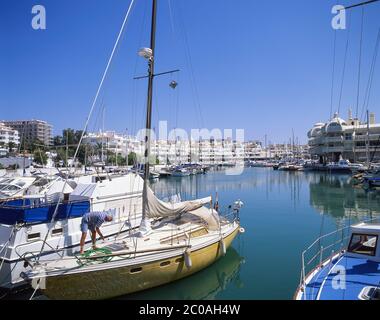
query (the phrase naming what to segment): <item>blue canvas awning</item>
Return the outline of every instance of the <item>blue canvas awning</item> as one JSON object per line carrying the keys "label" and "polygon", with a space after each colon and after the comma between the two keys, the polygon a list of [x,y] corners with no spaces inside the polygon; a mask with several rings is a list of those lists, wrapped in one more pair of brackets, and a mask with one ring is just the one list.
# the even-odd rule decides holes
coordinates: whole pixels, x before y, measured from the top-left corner
{"label": "blue canvas awning", "polygon": [[[36,206],[32,206],[28,200],[20,200],[13,200],[6,203],[6,205],[0,205],[0,224],[13,225],[19,223],[35,224],[36,223],[45,223],[50,222],[57,206],[57,203],[47,204]],[[79,217],[90,211],[90,201],[72,201],[70,202],[64,202],[59,204],[57,214],[55,219],[56,221]]]}

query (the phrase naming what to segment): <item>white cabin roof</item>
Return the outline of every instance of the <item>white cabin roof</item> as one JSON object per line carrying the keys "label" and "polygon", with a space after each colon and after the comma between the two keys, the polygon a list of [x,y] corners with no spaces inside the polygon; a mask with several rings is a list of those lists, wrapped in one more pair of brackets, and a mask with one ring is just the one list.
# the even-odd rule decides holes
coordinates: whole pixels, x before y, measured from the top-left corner
{"label": "white cabin roof", "polygon": [[359,224],[354,225],[351,227],[352,233],[370,233],[375,234],[375,233],[380,235],[380,224],[363,223],[359,223]]}
{"label": "white cabin roof", "polygon": [[78,183],[78,185],[70,195],[70,200],[76,200],[84,197],[89,199],[100,200],[114,197],[118,197],[136,193],[142,193],[143,185],[143,179],[139,175],[133,174],[129,174],[119,177],[111,177],[111,180],[107,179],[100,182],[94,183]]}

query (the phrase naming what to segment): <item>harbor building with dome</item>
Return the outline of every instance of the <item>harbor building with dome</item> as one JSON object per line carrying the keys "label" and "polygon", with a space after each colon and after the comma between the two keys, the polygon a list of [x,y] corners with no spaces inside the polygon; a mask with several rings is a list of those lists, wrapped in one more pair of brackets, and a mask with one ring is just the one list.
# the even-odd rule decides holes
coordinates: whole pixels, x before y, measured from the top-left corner
{"label": "harbor building with dome", "polygon": [[362,122],[356,118],[351,117],[353,112],[349,111],[348,117],[347,121],[339,117],[339,114],[335,113],[332,119],[325,123],[316,123],[308,133],[308,137],[309,151],[312,158],[318,158],[321,163],[336,162],[343,158],[352,162],[380,162],[380,123],[376,123],[374,113],[368,113],[367,122]]}

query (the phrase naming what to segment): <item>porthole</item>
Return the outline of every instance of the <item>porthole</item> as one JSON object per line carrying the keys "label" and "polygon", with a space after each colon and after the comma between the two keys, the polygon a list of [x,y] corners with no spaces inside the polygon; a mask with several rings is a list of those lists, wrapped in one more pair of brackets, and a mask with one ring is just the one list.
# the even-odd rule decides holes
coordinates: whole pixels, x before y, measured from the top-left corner
{"label": "porthole", "polygon": [[175,263],[179,264],[183,262],[184,261],[183,258],[177,258],[175,261]]}
{"label": "porthole", "polygon": [[162,262],[160,265],[160,267],[165,267],[170,265],[172,263],[169,261],[164,261],[166,262]]}
{"label": "porthole", "polygon": [[131,272],[129,273],[134,274],[142,272],[143,268],[141,267],[137,267],[139,268],[134,268],[129,271]]}

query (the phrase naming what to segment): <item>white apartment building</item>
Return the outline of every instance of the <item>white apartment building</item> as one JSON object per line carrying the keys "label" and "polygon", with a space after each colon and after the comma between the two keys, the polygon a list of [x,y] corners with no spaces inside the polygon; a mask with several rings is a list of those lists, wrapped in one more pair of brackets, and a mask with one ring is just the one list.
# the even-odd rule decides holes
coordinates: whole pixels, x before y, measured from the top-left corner
{"label": "white apartment building", "polygon": [[5,125],[4,123],[0,122],[0,144],[3,146],[8,146],[9,143],[14,143],[15,145],[19,145],[20,141],[19,132]]}
{"label": "white apartment building", "polygon": [[83,144],[88,144],[92,146],[99,146],[103,145],[104,150],[108,150],[116,154],[120,154],[126,157],[127,151],[127,137],[123,135],[118,134],[113,131],[105,131],[107,132],[91,133],[87,134],[83,139]]}
{"label": "white apartment building", "polygon": [[[303,158],[308,149],[304,146],[278,145],[271,145],[266,148],[262,148],[262,143],[258,141],[240,142],[231,139],[219,140],[214,139],[197,141],[191,140],[182,140],[178,139],[177,141],[165,140],[155,140],[151,142],[150,154],[152,158],[156,157],[160,164],[180,164],[192,162],[210,165],[219,164],[232,164],[241,163],[248,159],[251,160],[276,159],[288,157],[297,154]],[[141,159],[144,155],[145,151],[145,146],[144,141],[133,136],[129,136],[118,134],[113,131],[109,131],[102,133],[88,133],[83,142],[99,148],[103,143],[104,153],[108,150],[111,152],[119,154],[125,157],[132,152],[137,154]]]}
{"label": "white apartment building", "polygon": [[8,127],[18,131],[18,133],[23,142],[29,143],[33,143],[37,140],[44,144],[48,146],[52,144],[52,125],[51,125],[45,121],[39,120],[19,120],[15,121],[2,121],[3,124]]}

